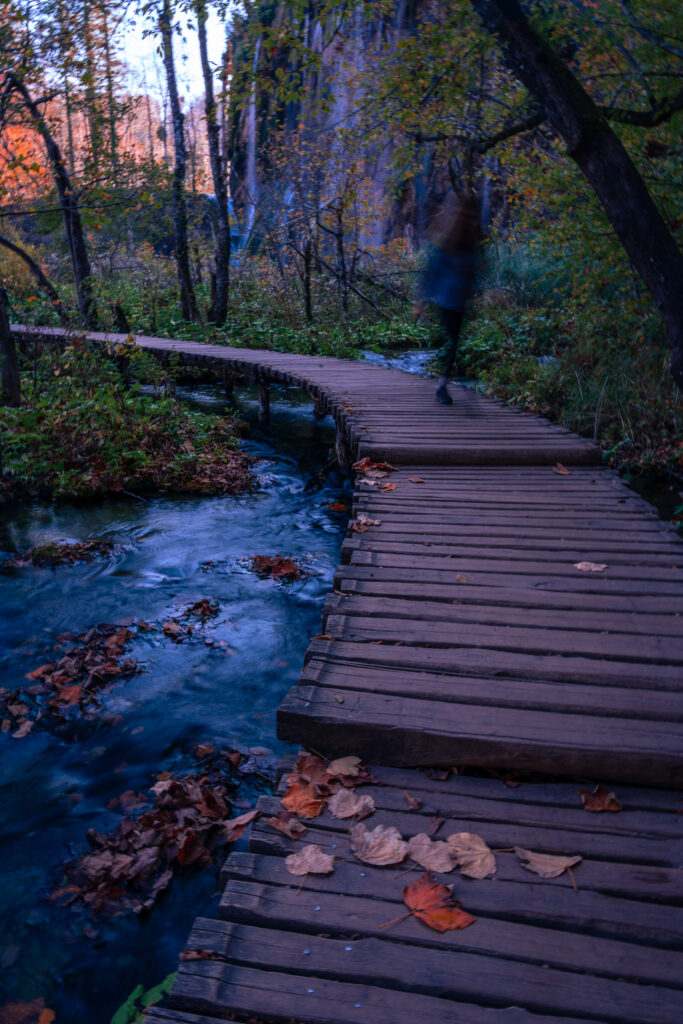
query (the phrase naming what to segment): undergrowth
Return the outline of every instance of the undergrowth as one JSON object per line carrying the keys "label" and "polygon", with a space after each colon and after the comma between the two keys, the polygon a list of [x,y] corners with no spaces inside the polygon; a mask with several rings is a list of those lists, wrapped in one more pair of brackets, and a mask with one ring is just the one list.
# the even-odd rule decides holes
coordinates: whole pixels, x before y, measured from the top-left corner
{"label": "undergrowth", "polygon": [[[104,354],[94,352],[76,340],[63,353],[45,345],[33,362],[22,358],[22,406],[0,408],[0,438],[2,461],[0,500],[25,497],[94,498],[113,493],[163,491],[209,494],[241,491],[251,483],[247,458],[238,448],[239,421],[186,409],[170,395],[141,393],[138,381],[127,385],[118,366]],[[134,357],[130,376],[146,377],[150,373],[143,353],[138,366]]]}

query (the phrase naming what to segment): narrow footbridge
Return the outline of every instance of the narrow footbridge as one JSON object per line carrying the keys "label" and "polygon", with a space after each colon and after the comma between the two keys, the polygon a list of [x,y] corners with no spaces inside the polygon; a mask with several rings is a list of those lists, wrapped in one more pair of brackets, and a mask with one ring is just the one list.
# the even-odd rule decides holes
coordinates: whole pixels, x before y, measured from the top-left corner
{"label": "narrow footbridge", "polygon": [[[175,350],[184,361],[213,365],[224,378],[237,373],[259,384],[264,417],[271,381],[308,387],[318,412],[335,416],[338,454],[347,465],[367,459],[356,471],[353,515],[319,636],[311,640],[299,684],[285,697],[277,713],[279,736],[328,757],[357,753],[372,766],[375,812],[365,825],[395,825],[405,839],[422,833],[437,839],[457,832],[481,835],[496,852],[496,876],[478,880],[445,874],[476,923],[460,931],[434,932],[414,916],[403,917],[403,870],[362,864],[349,850],[348,823],[325,811],[310,822],[302,844],[259,819],[245,851],[231,854],[222,873],[223,894],[217,915],[196,920],[167,1009],[151,1009],[147,1017],[158,1024],[212,1024],[225,1019],[332,1024],[480,1024],[607,1022],[619,1024],[677,1024],[683,1002],[683,882],[679,786],[683,777],[683,547],[674,530],[602,464],[597,447],[548,421],[456,387],[452,407],[436,406],[433,381],[362,363],[136,336],[137,344],[164,357]],[[284,857],[311,842],[339,858],[333,874],[296,879],[285,870]],[[523,868],[513,847],[582,858],[572,875],[543,880]],[[617,792],[623,811],[585,811],[580,794],[598,782]],[[279,792],[259,802],[264,817],[277,815],[292,760],[284,759]],[[62,341],[64,331],[16,327],[19,338]],[[121,344],[123,336],[87,334],[92,343]]]}

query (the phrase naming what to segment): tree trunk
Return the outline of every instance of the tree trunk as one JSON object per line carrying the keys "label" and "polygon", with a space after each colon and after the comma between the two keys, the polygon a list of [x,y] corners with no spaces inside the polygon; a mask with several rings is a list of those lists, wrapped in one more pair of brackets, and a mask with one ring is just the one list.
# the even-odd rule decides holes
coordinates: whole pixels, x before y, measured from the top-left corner
{"label": "tree trunk", "polygon": [[61,152],[36,104],[33,100],[22,80],[11,72],[9,78],[13,87],[21,96],[45,144],[49,162],[58,193],[66,235],[70,251],[77,293],[79,309],[84,326],[94,330],[97,325],[97,312],[92,292],[91,271],[78,203],[71,181],[65,167]]}
{"label": "tree trunk", "polygon": [[83,18],[83,37],[85,53],[85,64],[86,72],[82,79],[85,85],[85,104],[90,137],[92,164],[97,169],[100,164],[102,146],[101,125],[101,116],[96,88],[97,76],[96,62],[91,24],[89,0],[85,0],[82,10]]}
{"label": "tree trunk", "polygon": [[500,40],[507,65],[541,106],[551,127],[565,142],[568,154],[577,164],[597,195],[618,238],[652,296],[665,324],[671,348],[671,373],[678,387],[683,390],[683,258],[644,182],[621,142],[571,71],[529,23],[518,0],[469,0],[487,29]]}
{"label": "tree trunk", "polygon": [[207,13],[206,4],[202,0],[196,5],[197,27],[203,76],[205,88],[205,110],[210,162],[217,206],[217,231],[215,251],[215,296],[208,318],[217,325],[222,325],[225,321],[227,312],[229,292],[230,228],[226,179],[221,155],[220,138],[220,127],[214,93],[213,79],[208,57],[206,29]]}
{"label": "tree trunk", "polygon": [[4,288],[0,287],[0,400],[3,405],[19,406],[21,401],[19,369],[14,339],[11,333],[8,312],[8,299]]}
{"label": "tree trunk", "polygon": [[116,102],[114,92],[113,71],[111,49],[111,41],[106,4],[102,4],[102,22],[104,45],[108,112],[107,116],[109,132],[110,156],[115,177],[118,173],[119,168],[118,151],[118,142],[116,122]]}
{"label": "tree trunk", "polygon": [[187,321],[198,321],[199,315],[190,270],[187,228],[187,220],[184,185],[186,166],[186,150],[183,129],[183,116],[180,105],[174,62],[170,0],[164,0],[159,17],[163,58],[173,125],[175,158],[172,182],[172,194],[175,254],[180,293],[182,314]]}

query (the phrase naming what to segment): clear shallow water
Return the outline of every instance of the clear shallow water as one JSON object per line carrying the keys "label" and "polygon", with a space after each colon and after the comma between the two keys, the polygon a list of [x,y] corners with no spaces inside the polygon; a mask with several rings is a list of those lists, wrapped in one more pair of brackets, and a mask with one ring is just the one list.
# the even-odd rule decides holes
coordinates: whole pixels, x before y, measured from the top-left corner
{"label": "clear shallow water", "polygon": [[[22,739],[0,735],[0,1002],[41,998],[57,1012],[57,1024],[104,1024],[139,982],[149,988],[173,970],[194,916],[205,911],[216,891],[216,875],[206,871],[174,880],[171,890],[144,921],[127,914],[107,922],[76,909],[60,909],[45,899],[59,883],[59,865],[86,851],[86,830],[109,831],[121,820],[106,804],[126,790],[147,790],[160,770],[184,771],[192,766],[191,745],[197,742],[283,751],[275,736],[275,708],[284,694],[297,681],[309,637],[319,631],[322,602],[337,564],[345,517],[328,510],[331,502],[347,496],[342,478],[319,476],[335,439],[331,422],[315,422],[309,400],[298,391],[273,392],[270,428],[253,432],[246,449],[263,460],[254,467],[262,487],[252,494],[212,498],[161,497],[146,502],[129,499],[93,506],[35,505],[0,514],[0,556],[52,540],[112,539],[122,547],[111,559],[55,569],[25,568],[0,576],[0,671],[3,685],[13,688],[24,683],[24,674],[52,657],[54,637],[64,631],[79,633],[98,623],[141,619],[162,623],[202,597],[219,601],[220,611],[191,641],[178,645],[156,632],[135,639],[130,649],[145,671],[112,687],[102,710],[122,717],[118,724],[99,722],[85,738],[70,744],[39,730]],[[310,577],[287,585],[258,578],[245,564],[254,554],[277,554],[294,558],[310,572]],[[220,390],[209,386],[182,392],[194,405],[221,407]],[[256,397],[248,392],[239,399],[242,416],[250,419],[256,412]],[[240,797],[251,804],[255,791],[246,786]]]}

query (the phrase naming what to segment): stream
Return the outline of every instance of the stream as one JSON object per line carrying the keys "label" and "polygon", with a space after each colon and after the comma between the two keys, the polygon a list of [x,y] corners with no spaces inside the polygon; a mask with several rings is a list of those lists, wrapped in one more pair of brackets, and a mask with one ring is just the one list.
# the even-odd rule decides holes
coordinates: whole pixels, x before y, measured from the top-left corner
{"label": "stream", "polygon": [[[219,603],[219,611],[182,644],[174,643],[159,629],[135,635],[125,652],[138,659],[143,672],[107,687],[101,702],[106,713],[72,738],[37,729],[25,737],[0,734],[0,1004],[41,999],[56,1013],[56,1024],[106,1024],[137,985],[155,986],[174,970],[194,918],[208,909],[217,894],[217,869],[188,870],[177,878],[148,915],[94,916],[81,906],[60,907],[48,897],[60,885],[61,867],[87,850],[86,832],[93,828],[105,834],[119,824],[122,813],[106,806],[127,790],[146,792],[163,769],[184,775],[196,766],[196,743],[236,748],[248,755],[244,778],[233,798],[233,817],[252,806],[259,791],[267,791],[269,771],[286,748],[275,737],[275,708],[288,689],[298,681],[308,640],[320,629],[322,602],[331,586],[347,516],[329,509],[331,502],[349,502],[348,482],[333,473],[321,475],[335,440],[332,420],[314,421],[310,399],[298,390],[273,388],[269,428],[254,428],[244,448],[257,458],[258,490],[240,496],[129,498],[88,505],[38,503],[0,512],[0,558],[48,541],[110,539],[118,546],[110,557],[68,567],[6,569],[0,577],[0,665],[3,683],[9,690],[25,684],[24,675],[54,657],[54,640],[62,632],[82,633],[96,624],[145,620],[158,626],[204,597]],[[290,556],[309,574],[289,584],[259,577],[248,567],[254,554]],[[179,397],[198,407],[222,411],[225,404],[219,387],[178,388]],[[255,421],[257,394],[245,389],[236,400],[241,417]]]}

